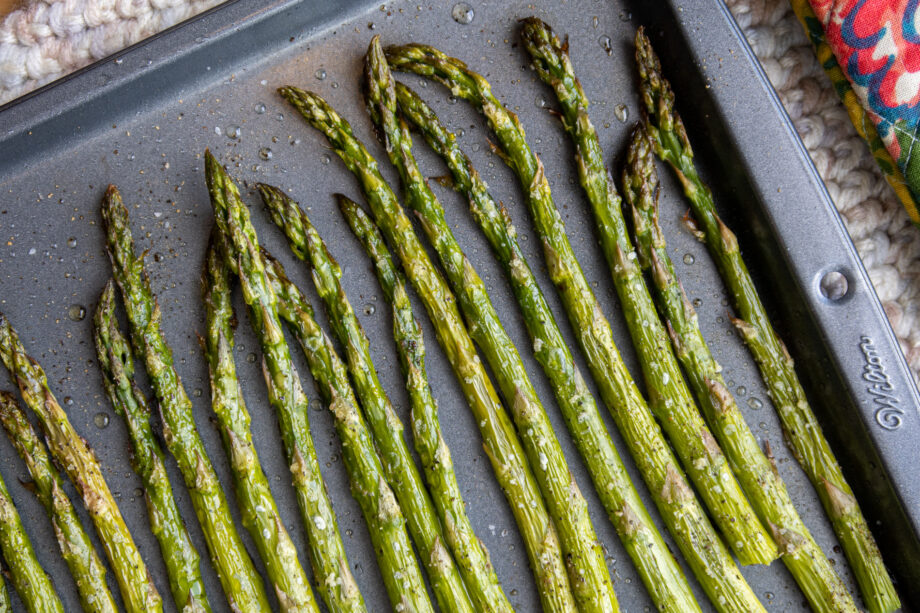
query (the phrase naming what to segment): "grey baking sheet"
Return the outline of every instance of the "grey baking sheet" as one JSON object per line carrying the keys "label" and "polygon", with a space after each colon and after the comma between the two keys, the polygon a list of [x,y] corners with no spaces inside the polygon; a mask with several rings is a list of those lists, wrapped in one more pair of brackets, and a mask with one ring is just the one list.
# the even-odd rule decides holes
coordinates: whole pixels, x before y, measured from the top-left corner
{"label": "grey baking sheet", "polygon": [[[345,116],[379,159],[385,176],[396,179],[372,133],[359,91],[363,53],[373,33],[386,43],[427,42],[463,59],[491,80],[495,93],[520,116],[533,147],[541,155],[576,251],[615,329],[621,350],[635,376],[640,374],[575,173],[572,148],[551,113],[552,93],[538,82],[517,42],[517,19],[536,13],[570,38],[572,57],[587,93],[608,162],[618,161],[630,127],[638,117],[631,43],[636,26],[647,25],[674,85],[704,172],[715,186],[721,209],[735,229],[833,443],[872,524],[905,598],[915,602],[919,575],[920,487],[913,475],[920,434],[915,387],[863,269],[803,149],[724,7],[719,2],[472,2],[475,17],[469,26],[452,20],[453,2],[272,1],[238,0],[0,110],[0,305],[48,373],[50,383],[78,429],[96,450],[107,478],[161,592],[168,598],[164,567],[149,528],[139,481],[131,471],[125,427],[104,398],[92,344],[90,315],[109,272],[97,206],[107,183],[118,184],[130,209],[137,248],[148,250],[147,265],[179,371],[194,402],[199,429],[229,493],[227,463],[208,406],[207,372],[194,335],[204,322],[199,296],[200,267],[212,216],[203,182],[202,153],[209,146],[241,183],[259,180],[280,185],[302,202],[344,269],[345,287],[368,333],[381,380],[404,417],[407,403],[392,342],[390,313],[363,254],[340,218],[330,194],[341,191],[358,198],[357,185],[320,136],[297,117],[274,92],[288,83],[319,92]],[[779,469],[807,523],[850,586],[852,579],[811,486],[786,449],[756,369],[729,322],[729,303],[707,254],[680,223],[686,207],[670,173],[662,166],[662,220],[682,280],[691,298],[698,298],[701,323],[755,434],[772,443]],[[418,301],[413,298],[429,347],[429,371],[470,514],[513,604],[521,611],[537,610],[538,598],[512,517],[492,475],[475,425]],[[484,279],[508,331],[517,342],[595,519],[623,610],[642,611],[651,605],[596,496],[529,346],[512,294],[459,197],[440,189],[449,221]],[[444,88],[403,75],[461,135],[460,142],[513,216],[554,311],[570,341],[571,333],[546,273],[515,178],[489,150],[485,123],[464,103],[451,104]],[[253,420],[254,438],[286,522],[303,554],[304,536],[259,368],[258,347],[238,298],[237,364]],[[319,404],[310,414],[313,436],[357,579],[373,611],[384,608],[387,601],[359,509],[350,496],[331,420]],[[79,608],[76,595],[39,504],[18,482],[27,473],[5,438],[0,436],[0,467],[41,557],[70,611]],[[770,611],[804,610],[803,598],[781,564],[742,570]],[[263,244],[279,256],[319,307],[308,278],[254,195],[244,190]],[[817,289],[822,275],[834,269],[848,277],[849,291],[841,301],[828,301]],[[169,462],[180,506],[202,555],[207,555],[181,479]],[[205,577],[215,611],[227,608],[215,576],[205,561]],[[445,170],[420,141],[416,148],[423,170],[434,177]],[[635,484],[642,482],[617,437]],[[295,350],[301,374],[309,372]],[[3,372],[0,387],[12,386]]]}

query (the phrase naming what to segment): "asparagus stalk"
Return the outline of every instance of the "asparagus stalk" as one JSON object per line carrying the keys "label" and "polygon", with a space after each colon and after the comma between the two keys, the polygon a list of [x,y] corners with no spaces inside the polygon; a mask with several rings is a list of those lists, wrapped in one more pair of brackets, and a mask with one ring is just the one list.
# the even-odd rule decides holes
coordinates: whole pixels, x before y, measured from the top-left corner
{"label": "asparagus stalk", "polygon": [[36,495],[44,507],[52,523],[62,556],[67,564],[76,585],[83,610],[89,613],[116,613],[118,609],[105,581],[106,570],[62,486],[61,478],[51,462],[46,449],[13,396],[10,392],[0,391],[0,420],[18,454],[24,461],[32,478],[30,488]]}
{"label": "asparagus stalk", "polygon": [[[728,610],[761,610],[760,605],[696,502],[683,474],[617,351],[609,325],[574,254],[558,211],[553,203],[540,161],[528,148],[516,116],[508,112],[492,94],[487,82],[460,62],[430,47],[412,45],[388,50],[388,59],[396,68],[419,72],[452,84],[454,94],[468,99],[484,110],[502,145],[502,151],[511,162],[521,181],[542,242],[550,277],[558,290],[603,396],[659,505],[671,507],[666,513],[681,518],[671,528],[683,531],[683,537],[677,539],[687,560],[716,606]],[[697,462],[693,468],[700,481],[717,481],[712,486],[726,495],[732,492],[721,488],[724,475],[710,461],[715,455],[715,438],[705,436],[708,431],[704,425],[692,430],[681,448],[690,452],[704,440],[703,458],[690,454]],[[665,429],[680,430],[673,417],[662,415]],[[639,273],[624,256],[622,268],[638,279]],[[702,548],[698,545],[702,540],[707,544]]]}
{"label": "asparagus stalk", "polygon": [[705,241],[733,298],[740,317],[735,323],[757,362],[783,426],[785,437],[816,490],[857,580],[865,603],[873,613],[894,611],[900,607],[899,599],[867,523],[817,420],[795,371],[793,361],[773,328],[740,253],[736,237],[717,215],[711,192],[698,175],[693,160],[693,154],[683,123],[674,108],[674,96],[669,84],[661,74],[660,63],[642,29],[636,35],[636,57],[639,68],[640,90],[645,112],[645,125],[656,154],[676,171],[690,203],[701,240]]}
{"label": "asparagus stalk", "polygon": [[[468,157],[458,147],[455,136],[441,124],[431,108],[413,91],[401,83],[396,83],[396,90],[400,111],[444,160],[452,175],[452,186],[468,198],[474,218],[484,233],[510,281],[534,344],[534,354],[557,391],[557,401],[592,478],[596,491],[656,606],[663,611],[700,611],[681,568],[659,533],[631,481],[602,419],[593,396],[589,393],[552,313],[528,264],[506,211],[496,204]],[[663,509],[661,514],[670,525],[677,522],[677,517]]]}
{"label": "asparagus stalk", "polygon": [[410,400],[412,425],[416,451],[419,455],[438,515],[444,530],[445,539],[458,564],[477,610],[492,613],[513,611],[502,589],[490,561],[488,551],[476,535],[466,511],[454,469],[449,449],[441,433],[437,405],[428,381],[425,363],[425,351],[421,328],[414,316],[403,276],[397,269],[375,224],[353,200],[338,195],[340,209],[374,264],[378,281],[393,309],[393,333]]}
{"label": "asparagus stalk", "polygon": [[149,422],[150,412],[146,398],[134,382],[134,366],[129,345],[120,330],[115,313],[115,285],[111,279],[105,286],[94,316],[94,338],[105,389],[116,412],[125,419],[133,447],[133,467],[143,482],[151,528],[158,541],[165,564],[171,592],[177,608],[182,611],[210,611],[200,571],[200,557],[188,533],[176,503],[164,463],[163,453],[156,440]]}
{"label": "asparagus stalk", "polygon": [[2,478],[0,478],[0,550],[9,570],[8,576],[24,605],[29,613],[49,613],[54,612],[63,613],[63,606],[50,579],[41,566],[36,556],[30,539],[23,526],[18,512]]}
{"label": "asparagus stalk", "polygon": [[12,606],[5,580],[0,573],[0,613],[12,613]]}
{"label": "asparagus stalk", "polygon": [[[404,428],[378,378],[370,353],[369,342],[341,285],[341,270],[328,251],[324,242],[305,214],[300,218],[306,249],[297,252],[311,267],[313,282],[326,308],[333,333],[342,345],[351,380],[382,462],[384,473],[407,520],[407,526],[429,578],[440,608],[446,611],[473,611],[473,606],[453,557],[445,545],[442,528],[424,483],[403,436]],[[260,183],[259,190],[266,203],[284,196],[282,191]]]}
{"label": "asparagus stalk", "polygon": [[[588,102],[575,75],[565,47],[561,44],[547,24],[534,17],[523,21],[522,38],[537,73],[545,83],[553,87],[562,109],[563,125],[576,146],[580,181],[594,210],[598,225],[603,227],[601,241],[624,312],[633,313],[638,317],[626,316],[627,325],[638,353],[649,395],[651,408],[659,418],[686,470],[730,547],[742,564],[768,564],[778,556],[777,547],[747,500],[725,457],[700,414],[668,342],[667,334],[655,314],[655,307],[641,276],[632,274],[636,269],[618,267],[618,250],[633,258],[635,254],[621,214],[609,215],[603,213],[613,208],[619,213],[619,196],[608,181],[598,138],[588,115]],[[543,210],[549,212],[552,202],[548,197]],[[520,176],[525,180],[532,176],[529,169]],[[526,160],[518,168],[526,168]],[[548,183],[544,194],[549,194]]]}
{"label": "asparagus stalk", "polygon": [[[434,607],[427,596],[421,571],[413,552],[405,525],[406,521],[393,492],[387,484],[383,467],[374,447],[370,432],[358,407],[358,403],[349,381],[346,367],[333,348],[330,340],[315,321],[312,308],[298,288],[288,279],[282,266],[267,253],[263,253],[268,278],[277,297],[279,314],[289,325],[302,347],[321,397],[333,413],[343,446],[343,458],[350,475],[353,495],[362,508],[381,571],[393,608],[397,611],[433,611]],[[432,553],[436,556],[449,555],[444,547],[439,545]]]}
{"label": "asparagus stalk", "polygon": [[[540,466],[535,475],[559,534],[576,602],[583,611],[618,611],[618,605],[602,550],[588,513],[587,505],[574,480],[549,420],[514,344],[507,334],[489,297],[484,283],[459,245],[445,219],[443,209],[419,169],[411,151],[412,143],[406,123],[397,117],[397,103],[394,82],[378,38],[374,37],[366,57],[365,68],[368,109],[383,138],[391,161],[399,172],[406,195],[406,205],[414,210],[438,257],[470,327],[470,334],[485,356],[512,413],[519,435],[532,466]],[[558,398],[566,405],[563,411],[576,411],[575,406],[588,392],[584,386],[577,390],[556,388]],[[403,211],[395,207],[382,213],[388,216],[404,215]]]}
{"label": "asparagus stalk", "polygon": [[[542,241],[551,279],[559,292],[600,391],[620,430],[663,515],[676,518],[669,527],[681,534],[676,540],[685,558],[716,607],[724,611],[761,611],[762,607],[734,563],[726,547],[716,534],[705,513],[699,506],[673,453],[667,445],[658,425],[625,366],[614,344],[612,331],[564,233],[564,225],[551,199],[540,162],[526,146],[517,118],[501,106],[482,77],[469,71],[462,63],[432,48],[413,45],[387,51],[391,65],[425,74],[450,75],[454,94],[484,102],[480,105],[493,117],[490,123],[500,127],[505,143],[503,152],[514,150],[522,169],[519,175],[528,192],[528,199]],[[638,269],[624,254],[620,267],[643,288]],[[695,468],[696,475],[705,476],[710,456],[706,455]],[[713,437],[703,439],[706,449],[717,447]],[[692,436],[703,437],[708,432],[703,424]],[[664,425],[674,429],[674,423],[666,417]],[[686,441],[691,447],[699,441]]]}
{"label": "asparagus stalk", "polygon": [[721,374],[721,367],[712,355],[699,327],[696,313],[683,291],[667,251],[664,236],[658,224],[657,194],[658,181],[646,132],[638,126],[632,135],[622,182],[627,204],[631,207],[640,266],[650,272],[659,308],[667,325],[675,352],[683,367],[698,402],[758,514],[769,528],[780,550],[782,560],[798,583],[815,612],[858,611],[855,604],[828,560],[799,516],[776,468],[761,448],[745,421]]}
{"label": "asparagus stalk", "polygon": [[25,403],[38,417],[51,454],[76,487],[95,527],[120,589],[124,606],[131,613],[146,613],[162,610],[162,602],[103,476],[97,459],[84,440],[75,430],[48,386],[46,375],[37,361],[27,355],[17,334],[5,316],[0,313],[0,358],[16,382]]}
{"label": "asparagus stalk", "polygon": [[166,445],[176,461],[190,495],[191,501],[206,541],[212,562],[230,605],[243,611],[270,610],[263,583],[235,527],[224,492],[195,425],[191,402],[173,365],[172,352],[163,335],[160,324],[161,314],[145,273],[142,259],[135,256],[128,213],[116,188],[110,185],[102,204],[102,214],[106,230],[107,248],[113,269],[114,278],[120,289],[127,312],[132,341],[139,354],[143,355],[151,382],[158,398]]}
{"label": "asparagus stalk", "polygon": [[[336,152],[358,179],[382,231],[395,249],[412,284],[422,299],[441,344],[447,355],[480,428],[486,452],[517,521],[537,583],[545,611],[573,611],[575,606],[562,558],[558,537],[512,423],[501,404],[456,307],[454,297],[417,238],[409,220],[405,215],[389,218],[381,213],[400,208],[396,197],[377,169],[377,163],[359,140],[355,138],[348,123],[317,95],[286,86],[279,91],[313,126],[324,133]],[[278,201],[280,206],[272,211],[273,218],[284,230],[295,249],[304,250],[299,208],[291,201]]]}
{"label": "asparagus stalk", "polygon": [[259,339],[264,356],[263,369],[271,403],[278,415],[286,456],[292,472],[298,503],[307,533],[310,558],[321,596],[330,611],[358,613],[365,611],[364,600],[351,572],[333,508],[323,481],[309,429],[308,400],[302,389],[299,376],[293,364],[280,322],[276,296],[266,276],[265,266],[258,248],[258,240],[246,209],[233,182],[210,152],[206,152],[206,177],[217,224],[226,251],[225,258],[228,266],[240,279],[244,299],[249,307],[250,321]]}
{"label": "asparagus stalk", "polygon": [[282,610],[290,612],[319,612],[305,572],[299,561],[296,548],[284,525],[252,440],[250,421],[236,372],[233,356],[235,318],[231,301],[229,276],[222,253],[221,236],[212,232],[202,279],[203,297],[206,314],[206,334],[202,342],[209,369],[212,403],[232,470],[237,498],[243,524],[247,529],[263,561]]}

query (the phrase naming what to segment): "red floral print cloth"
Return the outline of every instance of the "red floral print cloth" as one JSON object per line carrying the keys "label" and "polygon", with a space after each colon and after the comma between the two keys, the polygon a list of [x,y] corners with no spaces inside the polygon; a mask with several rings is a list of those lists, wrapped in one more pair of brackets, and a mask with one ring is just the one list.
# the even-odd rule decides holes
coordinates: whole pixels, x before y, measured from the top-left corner
{"label": "red floral print cloth", "polygon": [[[920,223],[917,205],[920,200],[920,76],[920,0],[806,0],[792,0],[792,5],[816,49],[818,56],[847,106],[851,116],[915,223]],[[867,119],[875,129],[859,124]],[[861,105],[861,109],[849,108],[855,104]],[[878,150],[883,147],[888,155]]]}

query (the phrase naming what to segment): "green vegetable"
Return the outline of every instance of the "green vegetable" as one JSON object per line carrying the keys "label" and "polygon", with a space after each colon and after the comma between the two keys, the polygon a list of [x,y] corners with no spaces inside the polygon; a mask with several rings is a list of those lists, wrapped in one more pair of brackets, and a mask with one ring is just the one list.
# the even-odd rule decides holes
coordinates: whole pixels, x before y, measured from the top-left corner
{"label": "green vegetable", "polygon": [[233,474],[237,499],[243,523],[255,544],[283,611],[298,612],[319,611],[306,574],[298,559],[297,550],[283,523],[253,443],[249,416],[237,377],[233,355],[235,316],[233,310],[228,272],[224,261],[222,236],[214,231],[206,256],[205,268],[202,278],[203,299],[206,313],[206,334],[202,342],[209,368],[212,403]]}
{"label": "green vegetable", "polygon": [[0,577],[0,613],[12,613],[12,605],[6,585],[6,582],[1,574]]}
{"label": "green vegetable", "polygon": [[132,342],[137,352],[144,357],[147,371],[158,400],[166,446],[174,457],[184,480],[210,553],[211,560],[230,605],[243,611],[270,610],[263,583],[235,527],[225,495],[200,437],[194,419],[191,402],[173,365],[172,353],[161,331],[161,313],[148,282],[142,259],[136,257],[129,222],[128,213],[116,188],[110,185],[103,200],[102,215],[106,231],[107,245],[115,280],[120,289],[127,313]]}
{"label": "green vegetable", "polygon": [[[520,167],[519,174],[541,238],[551,280],[556,285],[603,398],[611,412],[662,514],[671,517],[669,528],[678,534],[676,542],[713,603],[722,611],[759,611],[763,610],[706,517],[659,428],[618,353],[610,327],[582,271],[564,231],[564,225],[552,201],[540,162],[527,147],[517,118],[501,106],[482,77],[470,71],[459,61],[429,47],[412,45],[388,50],[386,55],[392,66],[451,82],[454,95],[472,100],[491,117],[490,124],[497,128],[505,154],[513,149]],[[622,266],[643,287],[638,269],[624,256]],[[716,443],[710,435],[706,442]]]}
{"label": "green vegetable", "polygon": [[[484,283],[454,237],[445,219],[443,210],[417,165],[411,151],[412,144],[407,125],[397,117],[395,84],[376,36],[366,57],[366,74],[368,109],[382,136],[391,161],[399,172],[406,195],[405,204],[414,210],[437,254],[462,311],[470,325],[469,332],[489,364],[513,416],[520,437],[558,532],[576,601],[580,609],[586,611],[618,611],[618,605],[602,550],[589,516],[587,504],[575,483],[551,424],[513,342],[507,334],[489,297]],[[563,402],[575,404],[588,392],[583,386],[574,397],[563,394]],[[393,209],[382,213],[389,216],[403,214],[401,210]]]}
{"label": "green vegetable", "polygon": [[414,441],[438,515],[444,528],[445,539],[458,564],[477,610],[492,613],[513,611],[502,589],[490,561],[488,551],[476,535],[466,511],[455,473],[449,449],[442,436],[438,416],[438,408],[428,381],[425,364],[425,351],[421,328],[414,316],[403,276],[398,272],[375,224],[352,200],[340,195],[338,199],[341,211],[373,262],[379,283],[393,310],[393,332],[409,396]]}
{"label": "green vegetable", "polygon": [[47,451],[12,394],[0,391],[0,419],[14,447],[27,466],[32,480],[28,485],[44,507],[51,521],[59,547],[76,585],[83,610],[92,613],[118,612],[117,606],[105,580],[106,570],[68,497],[63,488],[61,477],[51,462]]}
{"label": "green vegetable", "polygon": [[228,266],[240,279],[244,299],[249,307],[250,321],[259,339],[264,358],[263,371],[269,392],[269,400],[277,413],[286,455],[294,478],[294,485],[302,517],[307,530],[310,558],[321,596],[330,610],[356,613],[365,611],[364,600],[351,572],[333,508],[321,475],[308,423],[308,400],[301,387],[299,375],[294,367],[279,319],[277,300],[266,275],[265,266],[258,248],[258,239],[236,186],[208,150],[206,154],[206,176],[217,223],[226,250],[225,257]]}
{"label": "green vegetable", "polygon": [[[654,304],[640,274],[632,274],[637,268],[619,266],[619,255],[624,252],[627,258],[635,258],[635,253],[620,210],[620,198],[608,180],[597,135],[588,115],[588,102],[575,75],[566,50],[546,24],[534,17],[523,21],[522,38],[539,77],[553,89],[560,104],[562,124],[576,146],[580,181],[591,204],[600,233],[601,245],[607,259],[645,379],[651,406],[688,474],[729,546],[742,564],[768,564],[778,556],[777,547],[747,500],[726,459],[707,426],[682,375],[679,364],[670,348],[666,331],[657,317]],[[532,204],[535,216],[548,214],[546,220],[561,219],[550,198],[548,183],[545,190],[538,190]],[[534,161],[519,155],[515,164],[524,183],[533,176]],[[522,133],[519,140],[507,138],[508,147],[524,140]]]}
{"label": "green vegetable", "polygon": [[[263,253],[267,274],[278,300],[279,314],[289,325],[302,347],[321,397],[333,414],[343,447],[343,458],[351,480],[352,494],[362,508],[391,604],[396,611],[435,611],[425,589],[422,573],[412,549],[403,513],[384,476],[384,471],[349,381],[346,367],[333,348],[330,340],[315,321],[312,308],[303,294],[287,277],[282,266],[267,253]],[[431,555],[443,559],[450,555],[439,541]]]}
{"label": "green vegetable", "polygon": [[95,527],[120,589],[124,606],[131,613],[145,613],[162,610],[162,602],[108,487],[94,454],[83,439],[74,429],[65,412],[58,403],[48,385],[46,376],[40,365],[27,354],[17,334],[5,316],[0,313],[0,358],[16,382],[25,403],[38,417],[51,454],[76,487]]}
{"label": "green vegetable", "polygon": [[174,498],[173,491],[167,475],[162,451],[156,440],[149,422],[150,412],[146,398],[134,382],[134,366],[130,348],[120,329],[115,313],[115,283],[110,280],[105,286],[94,316],[94,338],[105,389],[115,411],[125,419],[133,447],[133,468],[143,481],[151,529],[158,541],[165,564],[171,592],[179,611],[210,611],[200,571],[200,557],[188,533]]}
{"label": "green vegetable", "polygon": [[[404,428],[378,378],[370,353],[369,342],[340,283],[341,271],[307,216],[302,213],[299,220],[305,241],[305,251],[296,251],[311,267],[312,277],[318,293],[325,305],[333,332],[343,347],[348,371],[382,463],[383,470],[407,521],[407,527],[419,552],[419,556],[428,573],[432,588],[441,609],[450,612],[474,611],[458,568],[444,542],[444,535],[432,502],[402,434]],[[282,191],[260,183],[259,191],[270,209],[278,208],[269,203],[284,196]]]}
{"label": "green vegetable", "polygon": [[[358,179],[381,231],[394,247],[413,286],[422,299],[441,344],[452,366],[482,434],[486,452],[515,517],[534,572],[544,611],[573,611],[575,607],[563,561],[557,534],[511,421],[501,404],[456,307],[455,298],[423,248],[405,214],[389,217],[385,212],[400,209],[395,195],[377,170],[377,164],[361,142],[355,138],[348,123],[317,95],[289,86],[279,91],[313,126],[324,133],[336,152]],[[283,228],[294,248],[302,251],[305,247],[302,229],[297,221],[300,215],[298,207],[289,206],[272,210],[273,219]]]}
{"label": "green vegetable", "polygon": [[701,240],[705,241],[733,298],[740,317],[735,323],[758,364],[782,423],[786,439],[815,488],[835,531],[859,585],[865,603],[873,613],[894,611],[900,607],[900,602],[868,525],[812,410],[794,368],[793,361],[773,328],[740,253],[736,237],[717,215],[711,192],[698,175],[693,160],[693,154],[683,123],[674,108],[674,96],[669,84],[661,75],[660,63],[642,29],[636,35],[636,57],[639,68],[641,98],[645,108],[645,124],[655,153],[675,170],[690,203]]}
{"label": "green vegetable", "polygon": [[[445,161],[452,176],[452,186],[468,198],[474,218],[487,238],[510,281],[534,345],[534,355],[550,379],[557,394],[557,400],[573,438],[591,475],[597,493],[652,598],[659,610],[684,611],[700,611],[694,597],[679,565],[655,527],[629,477],[605,425],[592,395],[588,392],[554,317],[526,260],[506,210],[495,203],[469,158],[457,146],[455,136],[442,125],[433,111],[417,94],[401,83],[396,83],[396,90],[400,113],[418,129],[429,144]],[[672,516],[664,514],[668,522]]]}
{"label": "green vegetable", "polygon": [[668,253],[664,237],[658,224],[657,195],[658,181],[646,132],[640,127],[633,132],[622,182],[627,204],[632,208],[639,262],[644,270],[650,271],[658,304],[669,331],[675,352],[682,365],[699,404],[740,480],[749,498],[780,548],[781,558],[803,591],[813,610],[822,612],[857,611],[856,606],[828,560],[797,513],[787,490],[774,466],[747,425],[721,374],[721,367],[710,352],[698,324],[696,312],[683,291]]}
{"label": "green vegetable", "polygon": [[36,556],[30,539],[23,526],[18,512],[2,478],[0,478],[0,550],[8,568],[8,576],[26,608],[31,613],[45,613],[56,612],[63,613],[63,606],[50,579],[41,566]]}

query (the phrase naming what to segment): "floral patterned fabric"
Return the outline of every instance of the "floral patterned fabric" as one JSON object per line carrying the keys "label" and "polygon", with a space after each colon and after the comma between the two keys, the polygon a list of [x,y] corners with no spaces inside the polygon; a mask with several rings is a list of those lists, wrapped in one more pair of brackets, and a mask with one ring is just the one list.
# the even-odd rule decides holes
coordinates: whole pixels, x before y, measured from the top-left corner
{"label": "floral patterned fabric", "polygon": [[920,90],[920,0],[791,0],[793,8],[811,41],[821,64],[833,82],[858,132],[867,142],[876,160],[916,225],[920,225]]}

